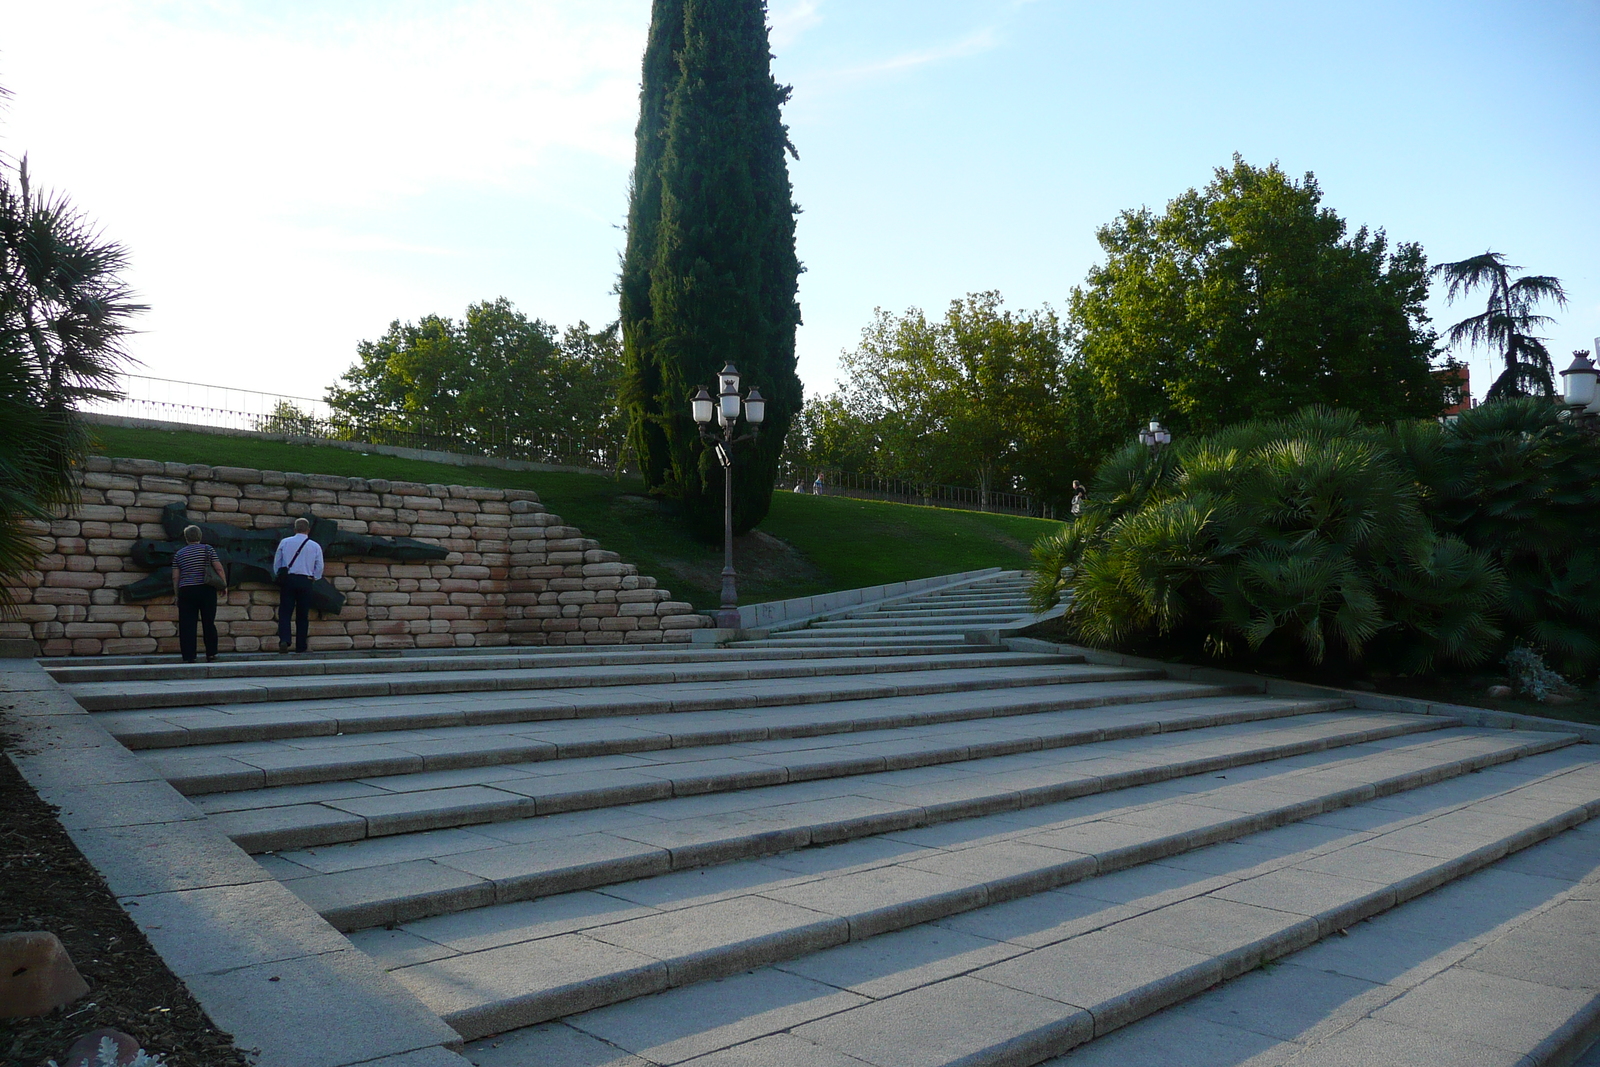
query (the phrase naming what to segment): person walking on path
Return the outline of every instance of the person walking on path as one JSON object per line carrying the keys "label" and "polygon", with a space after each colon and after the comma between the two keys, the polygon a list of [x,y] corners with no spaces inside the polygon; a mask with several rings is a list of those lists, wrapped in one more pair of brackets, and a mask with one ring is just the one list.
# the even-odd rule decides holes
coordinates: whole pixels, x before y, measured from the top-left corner
{"label": "person walking on path", "polygon": [[292,612],[295,625],[294,652],[303,653],[308,650],[310,601],[313,582],[323,576],[324,562],[322,547],[309,537],[310,523],[305,517],[294,521],[294,533],[280,541],[275,552],[273,573],[280,587],[280,599],[278,613],[278,653],[289,653],[291,633],[290,622]]}
{"label": "person walking on path", "polygon": [[172,577],[174,594],[178,610],[178,636],[183,661],[190,664],[197,660],[197,624],[202,628],[207,662],[215,661],[218,649],[218,632],[215,624],[218,588],[226,588],[227,577],[219,556],[212,546],[201,542],[202,531],[198,526],[190,525],[183,530],[186,544],[175,553],[172,560]]}
{"label": "person walking on path", "polygon": [[1074,479],[1072,488],[1071,501],[1071,512],[1074,517],[1081,515],[1084,506],[1088,498],[1087,489],[1078,481]]}

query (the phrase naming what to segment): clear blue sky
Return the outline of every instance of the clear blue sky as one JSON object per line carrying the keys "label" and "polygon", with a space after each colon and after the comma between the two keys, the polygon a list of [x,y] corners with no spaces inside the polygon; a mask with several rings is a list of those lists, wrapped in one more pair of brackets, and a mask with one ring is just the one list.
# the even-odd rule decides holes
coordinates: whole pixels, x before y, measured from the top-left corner
{"label": "clear blue sky", "polygon": [[[922,0],[774,0],[775,74],[795,87],[787,115],[801,159],[793,165],[802,260],[800,370],[812,395],[831,389],[841,349],[852,347],[875,307],[936,309],[969,291],[998,288],[1013,306],[1061,305],[1099,255],[1093,231],[1123,207],[1160,206],[1232,156],[1318,175],[1328,204],[1351,222],[1422,243],[1433,262],[1493,249],[1565,283],[1573,300],[1549,333],[1558,367],[1600,332],[1600,2],[1349,2],[1337,4]],[[0,0],[0,82],[15,94],[0,121],[0,151],[29,154],[36,181],[65,191],[133,254],[132,280],[152,308],[132,346],[148,374],[317,396],[387,324],[501,295],[554,324],[611,321],[648,0],[315,3],[262,0],[134,2]],[[1439,324],[1476,309],[1433,302]],[[1491,381],[1490,361],[1473,359],[1475,392]]]}

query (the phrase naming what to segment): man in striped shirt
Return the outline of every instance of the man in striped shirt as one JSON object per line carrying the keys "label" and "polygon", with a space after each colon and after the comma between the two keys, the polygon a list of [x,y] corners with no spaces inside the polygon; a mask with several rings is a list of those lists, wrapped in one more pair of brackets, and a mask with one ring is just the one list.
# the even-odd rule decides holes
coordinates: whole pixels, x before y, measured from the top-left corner
{"label": "man in striped shirt", "polygon": [[309,609],[313,582],[323,576],[324,560],[321,546],[309,537],[310,523],[305,517],[294,521],[294,533],[278,543],[274,559],[273,574],[281,577],[278,617],[278,653],[290,652],[290,620],[292,612],[295,624],[294,652],[303,653],[308,650]]}

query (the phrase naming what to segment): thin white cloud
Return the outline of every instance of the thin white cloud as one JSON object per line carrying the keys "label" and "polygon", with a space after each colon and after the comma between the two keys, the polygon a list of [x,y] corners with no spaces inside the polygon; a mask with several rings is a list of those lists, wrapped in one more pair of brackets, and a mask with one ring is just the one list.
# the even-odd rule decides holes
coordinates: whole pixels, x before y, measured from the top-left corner
{"label": "thin white cloud", "polygon": [[821,74],[822,80],[836,82],[854,82],[881,75],[898,73],[950,60],[962,58],[991,50],[1001,42],[995,27],[984,27],[953,41],[922,49],[906,52],[883,59]]}
{"label": "thin white cloud", "polygon": [[770,43],[775,50],[783,50],[793,45],[808,31],[823,22],[819,12],[820,0],[776,0],[770,6],[768,12]]}

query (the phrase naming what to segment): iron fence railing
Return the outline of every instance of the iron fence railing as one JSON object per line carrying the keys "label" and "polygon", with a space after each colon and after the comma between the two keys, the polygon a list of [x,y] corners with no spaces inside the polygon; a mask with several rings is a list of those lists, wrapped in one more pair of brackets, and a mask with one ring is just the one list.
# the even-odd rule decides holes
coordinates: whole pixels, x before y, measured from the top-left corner
{"label": "iron fence railing", "polygon": [[780,474],[779,488],[808,493],[890,501],[907,504],[989,512],[1051,517],[1053,509],[1029,494],[955,486],[940,484],[917,484],[903,479],[889,478],[864,473],[835,470],[816,471],[785,463]]}
{"label": "iron fence railing", "polygon": [[[374,420],[355,420],[318,399],[130,374],[121,377],[122,398],[86,404],[85,411],[198,426],[279,434],[304,438],[488,456],[593,469],[609,473],[632,472],[631,456],[620,432],[613,435],[521,434],[502,426],[467,427],[434,421],[385,417]],[[940,484],[922,484],[864,473],[806,468],[791,461],[781,464],[777,489],[928,506],[1055,518],[1055,507],[1029,494]]]}
{"label": "iron fence railing", "polygon": [[471,427],[437,421],[384,417],[372,420],[351,419],[322,400],[126,374],[122,380],[123,397],[85,405],[85,412],[215,428],[251,431],[316,439],[505,458],[567,466],[588,467],[613,473],[628,469],[622,435],[525,434],[502,426]]}

